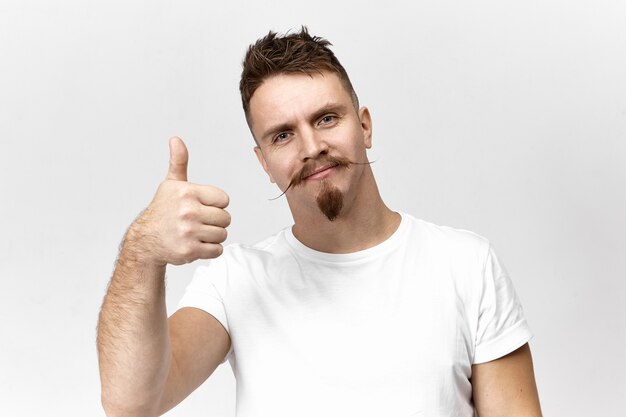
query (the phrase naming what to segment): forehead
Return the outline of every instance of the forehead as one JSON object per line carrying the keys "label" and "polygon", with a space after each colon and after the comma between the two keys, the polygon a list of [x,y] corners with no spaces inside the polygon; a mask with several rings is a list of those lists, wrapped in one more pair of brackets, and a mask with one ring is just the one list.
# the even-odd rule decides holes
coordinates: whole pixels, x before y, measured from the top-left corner
{"label": "forehead", "polygon": [[261,129],[265,126],[289,121],[308,116],[329,103],[343,104],[352,106],[351,97],[336,74],[325,71],[321,73],[310,74],[282,74],[273,76],[265,80],[252,96],[250,100],[249,113],[253,130]]}

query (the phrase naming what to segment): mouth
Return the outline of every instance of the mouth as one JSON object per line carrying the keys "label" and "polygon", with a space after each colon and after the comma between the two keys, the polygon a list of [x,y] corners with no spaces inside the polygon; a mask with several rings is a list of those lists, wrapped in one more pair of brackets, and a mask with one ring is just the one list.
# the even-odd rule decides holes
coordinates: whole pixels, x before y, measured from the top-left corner
{"label": "mouth", "polygon": [[308,180],[319,179],[324,178],[329,175],[331,170],[339,165],[338,163],[332,163],[323,166],[317,169],[310,173],[306,173],[306,174],[302,176],[302,180]]}

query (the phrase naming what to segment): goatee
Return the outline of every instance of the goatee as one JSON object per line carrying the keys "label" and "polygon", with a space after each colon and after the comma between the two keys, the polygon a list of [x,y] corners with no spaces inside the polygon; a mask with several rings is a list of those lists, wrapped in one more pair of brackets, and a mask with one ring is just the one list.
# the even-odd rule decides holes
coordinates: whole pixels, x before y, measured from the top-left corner
{"label": "goatee", "polygon": [[323,181],[322,188],[316,198],[317,203],[320,210],[331,222],[335,220],[341,212],[343,205],[343,196],[339,189],[329,183],[330,182]]}
{"label": "goatee", "polygon": [[[370,165],[371,161],[361,162],[355,162],[346,158],[324,154],[322,157],[310,160],[299,170],[293,175],[288,185],[280,195],[270,200],[274,200],[285,194],[293,187],[303,184],[307,177],[314,173],[320,166],[326,165],[340,169],[348,169],[353,165]],[[343,207],[343,193],[329,181],[322,180],[320,184],[321,188],[316,198],[317,205],[321,212],[332,222],[339,216]]]}

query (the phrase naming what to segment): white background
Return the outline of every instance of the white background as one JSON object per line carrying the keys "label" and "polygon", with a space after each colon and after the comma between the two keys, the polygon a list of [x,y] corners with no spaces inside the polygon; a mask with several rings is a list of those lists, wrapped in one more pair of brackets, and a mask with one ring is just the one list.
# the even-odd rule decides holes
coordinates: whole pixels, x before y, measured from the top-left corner
{"label": "white background", "polygon": [[[252,243],[292,222],[285,200],[267,201],[278,194],[257,164],[237,93],[241,60],[248,45],[271,29],[284,31],[306,23],[312,33],[328,37],[350,75],[362,103],[370,108],[374,123],[373,167],[387,205],[436,223],[472,230],[489,238],[509,269],[535,335],[531,344],[545,416],[625,416],[626,380],[626,4],[622,1],[449,1],[375,2],[366,0],[298,2],[290,1],[241,2],[3,1],[0,5],[0,321],[0,416],[101,416],[95,339],[97,315],[123,232],[147,203],[167,171],[168,137],[179,134],[190,147],[190,181],[216,185],[230,193],[232,221],[229,241]],[[234,416],[234,380],[228,363],[169,416]],[[173,310],[196,265],[168,270],[168,307]]]}

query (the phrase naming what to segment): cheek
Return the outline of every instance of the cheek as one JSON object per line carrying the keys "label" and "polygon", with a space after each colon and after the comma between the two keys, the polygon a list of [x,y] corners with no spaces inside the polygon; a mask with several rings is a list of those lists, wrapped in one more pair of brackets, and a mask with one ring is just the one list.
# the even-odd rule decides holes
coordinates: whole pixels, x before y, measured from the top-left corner
{"label": "cheek", "polygon": [[341,140],[342,143],[339,145],[345,149],[349,149],[352,151],[357,151],[359,152],[368,147],[366,139],[358,125],[352,125],[342,133],[340,137],[344,139]]}
{"label": "cheek", "polygon": [[289,183],[291,181],[291,177],[295,171],[290,165],[287,161],[281,161],[276,163],[272,163],[268,165],[269,171],[268,173],[272,182],[277,184],[281,188],[286,187]]}
{"label": "cheek", "polygon": [[349,152],[351,157],[360,157],[365,154],[368,148],[362,135],[356,134],[353,133],[349,142],[343,144],[342,149],[347,152]]}

